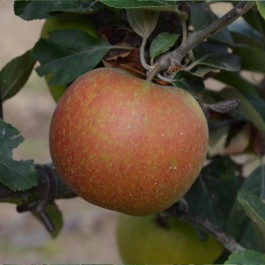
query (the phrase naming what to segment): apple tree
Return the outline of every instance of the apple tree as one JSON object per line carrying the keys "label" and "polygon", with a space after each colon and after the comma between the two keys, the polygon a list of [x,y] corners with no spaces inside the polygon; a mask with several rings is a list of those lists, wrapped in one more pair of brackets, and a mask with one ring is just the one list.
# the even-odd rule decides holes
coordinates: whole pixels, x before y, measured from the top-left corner
{"label": "apple tree", "polygon": [[[32,71],[36,71],[40,77],[46,77],[49,89],[61,91],[56,96],[56,101],[78,77],[96,68],[110,67],[123,69],[138,78],[163,86],[179,87],[192,95],[203,109],[209,127],[209,142],[206,160],[198,178],[181,199],[169,208],[158,214],[159,219],[169,216],[191,224],[202,239],[207,233],[223,244],[225,250],[217,262],[261,264],[265,262],[265,208],[265,171],[264,167],[265,139],[265,2],[259,0],[230,2],[230,11],[221,15],[214,10],[215,0],[201,1],[173,1],[161,0],[145,1],[123,0],[43,1],[14,1],[14,14],[27,21],[41,19],[48,21],[64,19],[59,23],[51,23],[31,50],[26,51],[6,64],[0,71],[1,103],[14,96],[26,83]],[[57,199],[74,198],[77,194],[63,180],[57,173],[53,163],[35,164],[33,158],[29,161],[17,161],[12,158],[12,151],[23,141],[23,137],[15,127],[5,122],[3,109],[1,104],[0,137],[1,150],[0,155],[0,202],[16,203],[18,213],[29,211],[40,220],[53,237],[57,237],[63,225],[62,214],[55,203]],[[68,19],[71,26],[65,26]]]}

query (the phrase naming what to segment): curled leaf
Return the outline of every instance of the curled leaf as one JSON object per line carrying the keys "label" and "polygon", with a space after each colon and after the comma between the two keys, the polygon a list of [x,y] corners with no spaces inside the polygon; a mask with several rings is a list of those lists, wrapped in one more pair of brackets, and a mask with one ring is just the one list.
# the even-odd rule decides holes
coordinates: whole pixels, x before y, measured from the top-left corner
{"label": "curled leaf", "polygon": [[155,28],[157,24],[159,16],[159,12],[152,11],[148,10],[136,9],[128,9],[127,12],[128,21],[133,30],[140,36],[143,38],[148,38]]}

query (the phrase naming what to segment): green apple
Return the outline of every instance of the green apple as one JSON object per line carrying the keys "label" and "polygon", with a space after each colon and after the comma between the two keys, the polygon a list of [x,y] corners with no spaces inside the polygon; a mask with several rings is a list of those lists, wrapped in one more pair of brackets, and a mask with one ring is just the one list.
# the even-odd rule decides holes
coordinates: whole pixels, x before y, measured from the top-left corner
{"label": "green apple", "polygon": [[[58,16],[54,18],[47,19],[44,24],[42,28],[41,35],[42,38],[47,38],[49,37],[49,33],[56,30],[71,29],[75,29],[80,30],[87,33],[91,36],[95,38],[98,38],[98,36],[89,17],[87,15],[81,14],[69,13],[65,13],[63,14]],[[67,86],[66,85],[62,86],[54,86],[48,85],[50,91],[52,96],[57,103],[67,88]],[[45,78],[47,85],[51,78],[48,74]]]}
{"label": "green apple", "polygon": [[197,101],[188,93],[182,89],[171,87],[164,87],[135,77],[124,71],[112,68],[97,68],[83,75],[71,84],[57,105],[50,126],[50,137],[49,141],[51,157],[58,173],[77,194],[89,202],[105,208],[133,215],[146,215],[159,212],[169,207],[182,197],[196,179],[204,163],[208,144],[208,126],[203,112]]}
{"label": "green apple", "polygon": [[156,220],[156,215],[141,217],[136,217],[120,214],[118,218],[117,229],[117,241],[119,252],[124,263],[131,264],[182,264],[211,264],[220,256],[224,249],[221,243],[220,243],[209,235],[204,241],[200,239],[191,225],[180,221],[174,218],[169,218],[167,225],[168,227],[161,226]]}

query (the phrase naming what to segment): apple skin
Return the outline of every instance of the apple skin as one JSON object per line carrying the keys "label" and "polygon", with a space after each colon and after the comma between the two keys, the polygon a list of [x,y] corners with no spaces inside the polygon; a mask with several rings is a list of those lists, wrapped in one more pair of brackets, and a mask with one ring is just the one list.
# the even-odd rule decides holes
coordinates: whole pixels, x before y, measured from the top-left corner
{"label": "apple skin", "polygon": [[198,176],[204,162],[208,144],[208,129],[205,117],[197,101],[189,94],[181,89],[170,87],[163,87],[144,80],[139,79],[121,70],[110,68],[99,68],[86,73],[72,83],[57,105],[50,126],[50,137],[49,141],[51,157],[58,173],[73,190],[81,197],[91,203],[109,209],[133,215],[146,215],[162,211],[176,202],[190,187]]}
{"label": "apple skin", "polygon": [[[49,37],[49,33],[56,30],[74,29],[83,31],[84,32],[95,38],[99,38],[94,27],[88,15],[69,13],[65,13],[63,14],[58,16],[54,18],[47,19],[43,25],[41,32],[41,38],[47,39]],[[49,90],[53,98],[57,103],[67,88],[67,85],[57,86],[52,86],[48,84],[51,78],[48,74],[46,77],[45,75],[45,80],[49,88]]]}
{"label": "apple skin", "polygon": [[207,264],[212,264],[222,253],[224,249],[223,245],[211,236],[207,236],[205,240],[200,239],[191,225],[180,221],[172,217],[167,220],[167,227],[164,227],[158,224],[155,220],[156,216],[154,215],[142,217],[136,217],[120,214],[118,218],[116,235],[118,248],[122,259],[125,264]]}

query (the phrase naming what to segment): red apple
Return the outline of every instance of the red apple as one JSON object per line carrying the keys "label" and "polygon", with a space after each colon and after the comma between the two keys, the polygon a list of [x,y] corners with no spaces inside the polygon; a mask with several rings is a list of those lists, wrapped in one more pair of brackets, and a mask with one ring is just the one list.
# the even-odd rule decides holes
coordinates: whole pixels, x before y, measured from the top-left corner
{"label": "red apple", "polygon": [[59,102],[52,118],[50,129],[50,151],[52,159],[58,173],[77,194],[89,202],[105,208],[133,215],[146,215],[162,211],[176,202],[191,186],[200,172],[204,162],[208,144],[208,128],[204,114],[196,100],[188,93],[181,89],[172,87],[163,87],[144,80],[139,79],[121,70],[110,68],[100,68],[89,72],[77,79],[67,90]]}

